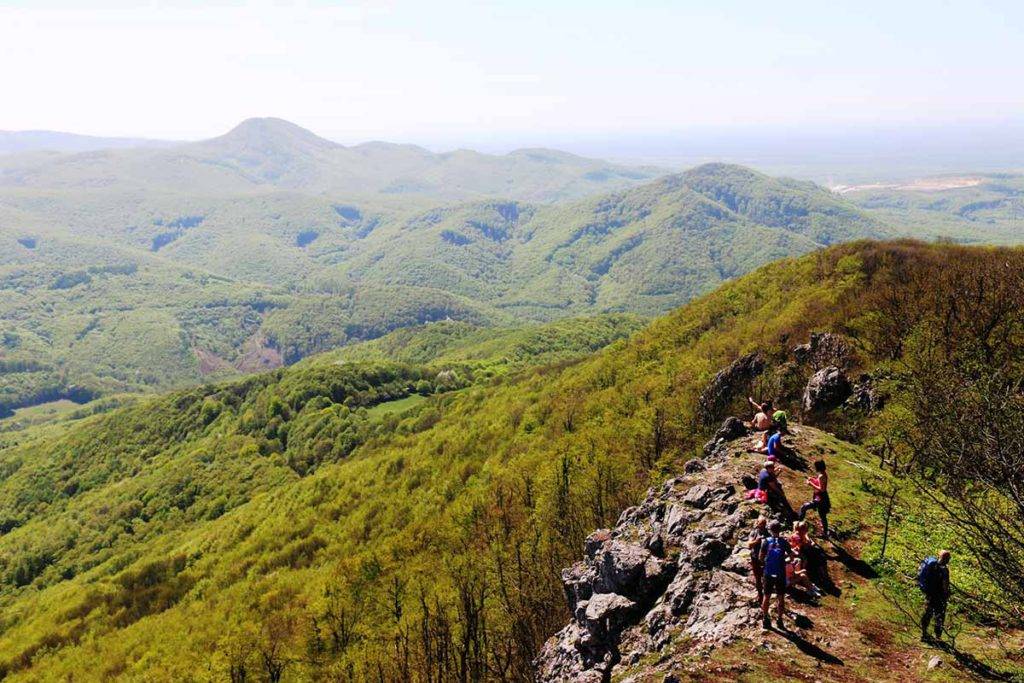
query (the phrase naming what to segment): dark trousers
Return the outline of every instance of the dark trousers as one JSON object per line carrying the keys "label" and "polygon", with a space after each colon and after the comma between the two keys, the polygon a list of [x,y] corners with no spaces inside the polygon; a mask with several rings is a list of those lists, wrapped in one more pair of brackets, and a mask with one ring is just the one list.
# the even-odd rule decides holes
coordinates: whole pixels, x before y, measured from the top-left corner
{"label": "dark trousers", "polygon": [[922,636],[927,635],[928,627],[934,617],[934,629],[936,637],[941,638],[943,629],[947,606],[947,597],[939,595],[929,596],[926,595],[926,600],[925,611],[922,617],[921,622]]}
{"label": "dark trousers", "polygon": [[764,568],[759,561],[751,559],[751,572],[753,576],[759,604],[763,599],[764,592],[763,585],[763,576]]}
{"label": "dark trousers", "polygon": [[791,522],[795,516],[791,505],[783,492],[769,488],[767,491],[767,500],[769,507],[781,511],[786,518],[787,522]]}
{"label": "dark trousers", "polygon": [[803,521],[808,511],[813,510],[817,510],[822,524],[823,532],[823,538],[828,538],[828,510],[826,506],[822,505],[822,500],[816,499],[806,503],[800,508],[798,517],[799,521]]}

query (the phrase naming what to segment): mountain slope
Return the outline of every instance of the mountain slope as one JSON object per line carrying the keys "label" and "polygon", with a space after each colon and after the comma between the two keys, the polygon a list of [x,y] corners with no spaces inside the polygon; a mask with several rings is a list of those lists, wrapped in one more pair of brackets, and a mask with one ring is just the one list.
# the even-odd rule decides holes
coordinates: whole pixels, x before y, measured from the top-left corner
{"label": "mountain slope", "polygon": [[[746,392],[775,396],[796,415],[802,386],[819,361],[791,351],[813,331],[830,330],[856,342],[842,363],[852,377],[866,371],[879,390],[897,391],[901,346],[917,332],[910,311],[936,311],[973,287],[995,264],[1024,273],[1024,253],[1018,250],[973,250],[908,243],[858,243],[767,266],[657,321],[644,331],[582,361],[530,368],[481,382],[450,367],[328,365],[288,369],[238,382],[171,395],[0,449],[0,501],[1,651],[11,680],[55,678],[101,666],[98,676],[166,680],[283,674],[286,680],[338,679],[445,680],[461,677],[530,679],[535,653],[569,619],[559,572],[578,558],[584,538],[595,528],[611,526],[648,486],[682,471],[709,434],[708,422],[744,405]],[[788,649],[781,665],[776,648],[790,648],[779,638],[752,652],[745,641],[711,656],[712,665],[742,653],[750,670],[782,677],[798,670],[842,680],[884,680],[925,671],[925,650],[901,637],[885,639],[881,634],[914,632],[900,613],[868,588],[913,572],[921,552],[948,541],[959,559],[967,550],[926,522],[917,499],[905,497],[890,536],[888,562],[870,565],[882,579],[855,580],[827,610],[854,610],[863,630],[817,648],[871,647],[881,656],[851,659],[849,668]],[[810,459],[819,447],[837,469],[833,484],[843,547],[853,555],[876,548],[888,483],[864,451],[808,430],[800,455]],[[700,397],[718,371],[749,352],[761,352],[766,372],[732,387],[709,418],[699,418]],[[857,439],[881,416],[852,405],[829,414],[804,416]],[[953,320],[955,339],[967,340],[984,332],[984,315],[1005,293],[987,289],[968,319]],[[382,415],[362,408],[406,398],[412,393],[431,394],[407,412]],[[958,586],[985,580],[965,558],[951,567]],[[701,656],[684,637],[664,651],[673,662]],[[984,627],[957,613],[964,642],[977,644]],[[934,674],[939,679],[963,674],[951,666]],[[885,657],[908,657],[897,668]]]}
{"label": "mountain slope", "polygon": [[487,307],[454,295],[424,288],[392,286],[335,289],[330,292],[300,292],[217,276],[205,270],[180,266],[145,251],[43,231],[10,232],[0,227],[0,398],[0,420],[16,408],[65,398],[81,402],[103,395],[180,387],[291,363],[307,354],[382,335],[398,327],[453,318],[484,325],[504,319]]}
{"label": "mountain slope", "polygon": [[551,317],[561,311],[628,311],[658,313],[669,309],[763,263],[855,237],[885,237],[891,232],[882,224],[814,185],[777,180],[737,166],[709,165],[636,188],[576,203],[544,207],[511,202],[491,202],[434,209],[407,220],[397,229],[381,229],[335,270],[349,281],[420,282],[427,276],[435,286],[493,302],[496,306],[530,317]]}

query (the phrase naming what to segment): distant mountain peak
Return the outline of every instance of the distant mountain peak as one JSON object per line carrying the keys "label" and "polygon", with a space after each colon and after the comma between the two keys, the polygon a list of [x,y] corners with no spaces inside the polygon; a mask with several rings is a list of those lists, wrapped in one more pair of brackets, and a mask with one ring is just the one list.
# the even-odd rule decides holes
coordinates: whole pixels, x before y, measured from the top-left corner
{"label": "distant mountain peak", "polygon": [[245,144],[276,144],[312,146],[323,149],[330,149],[342,147],[340,145],[317,135],[311,131],[284,119],[272,117],[255,117],[244,120],[222,136],[212,139],[221,142],[235,142]]}

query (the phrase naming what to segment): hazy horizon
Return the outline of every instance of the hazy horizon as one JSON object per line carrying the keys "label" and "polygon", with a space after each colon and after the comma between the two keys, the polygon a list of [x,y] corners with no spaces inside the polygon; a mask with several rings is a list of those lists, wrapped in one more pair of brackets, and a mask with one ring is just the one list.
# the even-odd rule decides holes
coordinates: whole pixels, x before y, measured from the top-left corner
{"label": "hazy horizon", "polygon": [[[503,154],[523,148],[548,148],[619,163],[655,166],[671,171],[711,162],[724,162],[748,166],[773,175],[787,175],[830,185],[878,181],[904,180],[928,175],[1024,171],[1024,120],[981,125],[891,126],[797,127],[790,126],[698,127],[678,131],[608,134],[537,134],[512,137],[482,136],[445,140],[411,139],[382,140],[391,143],[418,145],[438,154],[465,148],[489,154]],[[98,136],[97,141],[111,141],[111,147],[158,145],[196,141],[117,136]],[[82,135],[77,131],[32,130],[0,132],[28,134],[30,149],[50,149],[43,144],[48,133]],[[344,145],[357,145],[375,140],[337,138],[312,129],[313,133]],[[100,149],[104,145],[69,146],[59,151],[73,152]]]}
{"label": "hazy horizon", "polygon": [[1010,58],[1024,41],[1024,7],[1012,2],[890,3],[867,0],[854,9],[801,2],[775,6],[732,0],[709,8],[700,3],[640,2],[625,10],[610,3],[540,2],[433,3],[428,7],[403,0],[382,2],[214,3],[177,2],[161,7],[135,2],[104,2],[84,10],[69,2],[6,3],[0,9],[0,56],[10,65],[1,78],[6,102],[0,117],[1,130],[45,129],[92,135],[168,139],[211,138],[251,115],[278,116],[345,143],[378,138],[441,146],[464,140],[506,144],[513,139],[656,135],[689,130],[806,127],[839,130],[868,126],[977,126],[1024,119],[1024,93],[1013,87],[1021,75],[1020,61]]}

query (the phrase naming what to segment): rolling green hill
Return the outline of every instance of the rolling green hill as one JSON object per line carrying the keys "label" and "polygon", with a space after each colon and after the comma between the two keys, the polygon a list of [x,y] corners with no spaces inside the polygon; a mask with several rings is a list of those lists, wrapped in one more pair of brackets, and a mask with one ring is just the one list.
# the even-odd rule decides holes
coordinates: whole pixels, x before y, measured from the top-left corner
{"label": "rolling green hill", "polygon": [[[337,146],[287,123],[255,121],[220,138],[190,147],[196,159],[207,159],[202,173],[227,172],[244,187],[208,181],[187,162],[167,162],[182,178],[147,175],[165,167],[138,160],[146,168],[117,165],[137,155],[185,154],[182,150],[134,150],[64,158],[86,182],[69,187],[40,165],[37,176],[10,176],[0,191],[0,326],[0,360],[8,370],[0,383],[0,412],[46,400],[175,387],[295,361],[309,354],[381,335],[401,326],[451,318],[478,325],[544,321],[601,312],[661,313],[763,263],[855,237],[881,237],[890,233],[884,225],[814,185],[771,178],[736,166],[710,165],[607,195],[553,205],[500,199],[437,205],[432,200],[378,195],[345,198],[316,192],[322,158],[340,153]],[[105,176],[96,159],[122,170]]]}
{"label": "rolling green hill", "polygon": [[[424,364],[341,363],[342,355],[227,383],[183,391],[101,415],[25,433],[19,443],[0,449],[0,663],[10,680],[121,678],[129,680],[378,680],[529,679],[539,646],[568,620],[559,572],[576,560],[591,529],[611,525],[648,485],[681,472],[723,416],[745,405],[746,392],[775,397],[799,420],[801,388],[815,366],[794,359],[792,349],[815,331],[831,331],[849,341],[843,366],[886,395],[885,408],[868,413],[861,403],[804,419],[871,447],[893,421],[907,424],[920,361],[984,352],[977,361],[1019,378],[1021,289],[1013,284],[1024,271],[1024,252],[904,243],[853,243],[778,262],[729,283],[591,356],[492,375],[457,363],[460,336],[470,349],[479,342],[470,329],[426,327],[423,344],[401,334],[351,351],[353,358],[397,350]],[[780,637],[764,648],[746,641],[703,658],[685,639],[669,642],[666,657],[727,664],[739,653],[745,673],[759,679],[807,669],[828,680],[891,680],[912,674],[950,681],[968,672],[956,664],[928,674],[924,646],[897,634],[915,632],[896,605],[915,599],[903,576],[913,574],[921,554],[947,542],[954,551],[953,581],[975,595],[1000,596],[972,558],[970,542],[950,534],[910,483],[900,497],[892,529],[884,515],[895,471],[881,471],[877,454],[808,428],[797,445],[832,457],[841,544],[873,562],[814,618],[842,615],[845,635],[803,651]],[[1013,625],[958,594],[959,643],[978,646],[977,656],[996,667],[1013,666],[1014,650],[1001,655],[984,648],[987,624]],[[767,370],[719,399],[711,416],[698,412],[699,398],[718,371],[751,351],[761,353]],[[570,329],[528,352],[541,356],[562,338],[583,351],[591,342]],[[854,650],[847,666],[813,652]],[[944,346],[926,344],[937,326],[945,325]],[[885,562],[877,557],[884,527],[888,546]],[[951,315],[969,299],[971,316]]]}
{"label": "rolling green hill", "polygon": [[1000,174],[974,174],[929,178],[913,183],[898,185],[865,186],[851,188],[842,195],[865,210],[905,232],[924,238],[945,238],[964,243],[994,243],[1013,244],[1020,243],[1024,234],[1024,175],[1004,173]]}

